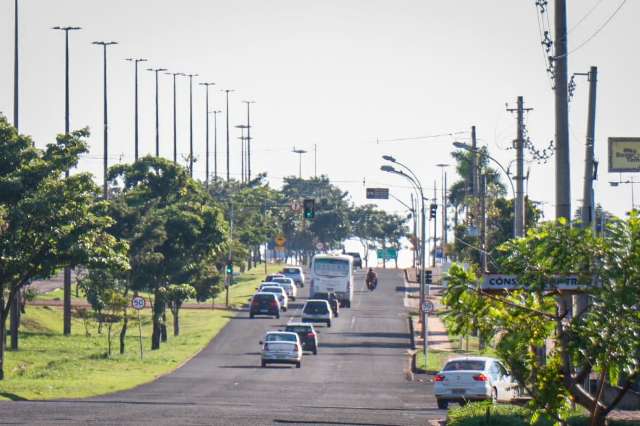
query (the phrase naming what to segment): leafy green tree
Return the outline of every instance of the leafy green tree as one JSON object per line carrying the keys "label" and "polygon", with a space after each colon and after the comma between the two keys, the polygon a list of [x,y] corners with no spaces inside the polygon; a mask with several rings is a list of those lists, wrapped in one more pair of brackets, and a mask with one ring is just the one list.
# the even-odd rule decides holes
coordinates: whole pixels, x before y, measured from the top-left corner
{"label": "leafy green tree", "polygon": [[180,331],[179,322],[179,313],[184,301],[190,298],[194,298],[196,295],[196,291],[190,284],[179,284],[181,285],[172,284],[167,287],[164,296],[173,315],[173,322],[174,336],[179,336]]}
{"label": "leafy green tree", "polygon": [[[408,229],[405,224],[407,220],[406,218],[395,214],[389,214],[383,211],[380,217],[380,225],[376,238],[383,249],[388,247],[391,248],[395,248],[398,253],[401,247],[401,240],[408,235]],[[383,266],[386,267],[386,258],[383,261]],[[397,256],[395,262],[397,269]]]}
{"label": "leafy green tree", "polygon": [[364,258],[366,267],[368,267],[368,263],[369,249],[375,247],[376,241],[382,233],[382,226],[385,216],[385,212],[379,209],[374,204],[364,204],[366,205],[358,206],[351,210],[351,232],[353,236],[359,240],[363,248]]}
{"label": "leafy green tree", "polygon": [[0,379],[4,379],[4,338],[7,316],[17,293],[32,280],[38,277],[48,277],[61,267],[83,265],[91,267],[113,265],[123,269],[129,268],[126,257],[126,246],[104,230],[113,223],[110,218],[99,214],[99,207],[103,202],[98,200],[98,189],[89,174],[79,173],[66,178],[63,173],[78,163],[78,156],[88,150],[84,138],[88,136],[88,131],[77,131],[65,136],[57,136],[57,143],[50,144],[44,149],[38,149],[30,138],[19,134],[7,121],[5,117],[0,116],[0,210],[3,214],[0,243],[1,260],[0,265]]}
{"label": "leafy green tree", "polygon": [[[496,349],[501,358],[508,364],[512,373],[532,397],[532,406],[538,415],[546,415],[562,423],[566,419],[572,401],[590,410],[593,425],[605,425],[606,418],[640,376],[638,356],[640,352],[640,324],[638,313],[640,302],[640,219],[635,212],[626,220],[615,219],[610,222],[606,238],[595,237],[590,230],[571,226],[564,220],[544,224],[528,233],[525,238],[511,240],[501,246],[500,272],[515,276],[526,288],[492,295],[481,290],[474,272],[454,266],[449,273],[449,285],[443,300],[449,309],[446,320],[454,332],[468,333],[472,326],[477,327],[487,336],[501,334]],[[565,294],[552,286],[560,277],[574,276],[591,300],[591,304],[572,314]],[[593,372],[600,378],[597,391],[594,396],[583,385]],[[546,362],[542,362],[539,348],[550,342]],[[604,388],[610,396],[605,399]]]}

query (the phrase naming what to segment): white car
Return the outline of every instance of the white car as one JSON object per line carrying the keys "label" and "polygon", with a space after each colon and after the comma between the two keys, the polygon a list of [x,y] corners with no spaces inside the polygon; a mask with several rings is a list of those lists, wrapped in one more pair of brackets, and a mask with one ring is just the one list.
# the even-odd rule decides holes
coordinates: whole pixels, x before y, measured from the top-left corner
{"label": "white car", "polygon": [[303,323],[308,322],[324,322],[329,327],[331,327],[332,316],[333,318],[331,307],[327,300],[317,299],[309,299],[304,305],[302,312],[301,320]]}
{"label": "white car", "polygon": [[286,292],[283,287],[275,284],[270,285],[261,286],[259,292],[264,293],[272,293],[276,295],[280,304],[282,311],[287,311],[288,307],[288,297]]}
{"label": "white car", "polygon": [[277,283],[279,285],[284,288],[288,296],[291,300],[295,301],[297,294],[297,287],[293,279],[287,277],[281,276],[283,277],[273,277],[271,282]]}
{"label": "white car", "polygon": [[264,343],[261,353],[261,366],[264,367],[268,364],[280,363],[289,364],[294,364],[297,368],[301,368],[302,353],[302,349],[299,343],[287,341],[268,341]]}
{"label": "white car", "polygon": [[300,287],[304,287],[305,281],[305,277],[303,271],[301,267],[291,266],[287,266],[283,268],[282,273],[285,276],[293,279],[296,285]]}
{"label": "white car", "polygon": [[289,342],[298,343],[296,344],[302,345],[299,335],[297,333],[284,331],[270,331],[265,334],[264,340],[258,343],[262,345],[266,342],[284,341]]}
{"label": "white car", "polygon": [[518,385],[509,374],[504,366],[498,359],[487,357],[464,357],[448,360],[444,367],[434,378],[434,391],[439,409],[446,409],[449,402],[457,402],[462,404],[468,401],[488,400],[495,401],[510,401],[518,396]]}

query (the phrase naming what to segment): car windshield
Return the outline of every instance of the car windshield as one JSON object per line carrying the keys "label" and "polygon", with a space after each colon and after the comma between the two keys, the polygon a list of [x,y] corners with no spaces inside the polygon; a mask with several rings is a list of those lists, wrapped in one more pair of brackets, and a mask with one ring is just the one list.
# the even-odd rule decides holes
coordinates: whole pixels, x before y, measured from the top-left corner
{"label": "car windshield", "polygon": [[255,296],[254,295],[254,300],[260,302],[270,302],[274,300],[274,296],[271,294],[259,294]]}
{"label": "car windshield", "polygon": [[336,276],[347,276],[349,273],[349,261],[344,259],[321,259],[314,259],[314,269],[315,273],[319,275]]}
{"label": "car windshield", "polygon": [[261,291],[271,293],[277,294],[281,294],[283,293],[283,289],[280,287],[270,286],[268,287],[264,286]]}
{"label": "car windshield", "polygon": [[479,360],[458,360],[456,361],[451,361],[446,364],[443,371],[456,371],[465,370],[480,371],[484,371],[485,367],[485,361]]}
{"label": "car windshield", "polygon": [[323,314],[328,312],[328,310],[326,302],[313,302],[305,304],[304,313],[315,314]]}
{"label": "car windshield", "polygon": [[277,283],[287,285],[291,285],[291,281],[290,283],[289,279],[281,278],[275,278],[273,281]]}
{"label": "car windshield", "polygon": [[312,331],[311,327],[307,326],[287,326],[286,329],[286,331],[290,332],[301,333],[309,333]]}
{"label": "car windshield", "polygon": [[269,342],[276,341],[282,341],[297,342],[297,336],[292,334],[286,333],[268,333],[266,336],[265,341]]}
{"label": "car windshield", "polygon": [[283,271],[284,274],[298,274],[301,272],[298,269],[294,268],[284,268]]}

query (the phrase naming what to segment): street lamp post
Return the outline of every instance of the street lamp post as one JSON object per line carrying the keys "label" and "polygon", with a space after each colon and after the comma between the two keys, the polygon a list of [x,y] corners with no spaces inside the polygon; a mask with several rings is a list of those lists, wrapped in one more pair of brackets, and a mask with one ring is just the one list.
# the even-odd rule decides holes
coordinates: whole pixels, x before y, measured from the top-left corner
{"label": "street lamp post", "polygon": [[425,279],[426,255],[426,216],[424,200],[425,200],[422,185],[413,171],[405,165],[399,162],[393,156],[385,155],[382,159],[389,161],[402,167],[410,173],[408,174],[389,165],[385,165],[381,166],[381,170],[390,173],[396,174],[402,176],[411,182],[420,195],[421,211],[421,249],[420,255],[421,259],[420,263],[421,267],[420,276],[420,313],[422,325],[422,334],[424,345],[425,362],[427,361],[428,351],[428,325],[426,322],[426,316],[423,307],[425,300],[425,296],[430,297],[430,285],[426,285]]}
{"label": "street lamp post", "polygon": [[159,72],[166,71],[168,70],[164,68],[148,68],[147,70],[155,73],[155,149],[156,157],[160,157],[159,128]]}
{"label": "street lamp post", "polygon": [[[632,178],[625,181],[619,180],[621,181],[617,181],[609,182],[610,186],[616,187],[622,184],[630,184],[631,186],[631,208],[633,211],[636,207],[635,202],[635,189],[634,185],[637,183],[640,183],[640,181],[637,181]],[[594,214],[595,216],[595,211]]]}
{"label": "street lamp post", "polygon": [[105,200],[108,199],[108,184],[107,180],[108,162],[108,113],[107,90],[107,47],[113,45],[117,44],[117,42],[111,41],[95,41],[91,44],[102,46],[103,50],[103,77],[104,75],[103,85],[103,146],[104,155],[103,162],[103,195]]}
{"label": "street lamp post", "polygon": [[303,154],[307,153],[307,151],[302,149],[296,149],[294,145],[292,152],[298,154],[299,158],[299,179],[301,179],[301,159]]}
{"label": "street lamp post", "polygon": [[[70,98],[69,93],[70,89],[69,78],[69,31],[79,30],[82,28],[68,26],[64,27],[56,26],[51,29],[64,31],[65,35],[65,135],[69,135],[70,129]],[[67,266],[64,270],[63,299],[63,335],[67,336],[71,334],[71,268]],[[66,169],[65,176],[69,178],[69,170]],[[12,346],[13,348],[14,334],[12,331]],[[15,349],[17,349],[17,338],[16,341]]]}
{"label": "street lamp post", "polygon": [[218,176],[218,172],[217,149],[218,144],[217,143],[217,115],[223,111],[217,110],[213,110],[215,111],[210,111],[209,113],[214,115],[214,180],[217,180]]}
{"label": "street lamp post", "polygon": [[190,104],[189,111],[189,128],[190,142],[189,161],[189,165],[190,177],[193,177],[194,150],[193,147],[193,83],[193,77],[198,76],[198,74],[186,74],[189,78],[189,100]]}
{"label": "street lamp post", "polygon": [[241,182],[245,182],[246,173],[247,169],[246,165],[245,146],[245,140],[247,139],[245,135],[245,129],[247,129],[247,125],[237,125],[235,127],[241,130],[241,135],[239,139],[241,140]]}
{"label": "street lamp post", "polygon": [[205,104],[206,128],[205,137],[206,141],[205,158],[205,171],[206,175],[205,180],[205,185],[208,189],[209,181],[209,86],[215,85],[215,83],[209,82],[202,82],[198,84],[205,87]]}
{"label": "street lamp post", "polygon": [[14,117],[13,124],[17,131],[19,128],[19,40],[18,36],[19,32],[19,25],[18,0],[15,0],[14,5],[14,98],[13,111]]}
{"label": "street lamp post", "polygon": [[144,58],[126,58],[125,60],[129,61],[134,63],[134,128],[135,126],[134,135],[134,158],[137,162],[139,155],[139,123],[138,100],[138,65],[140,62],[144,62],[148,60]]}
{"label": "street lamp post", "polygon": [[250,105],[256,102],[254,101],[243,101],[247,107],[247,121],[246,125],[247,131],[246,139],[247,143],[247,181],[251,181],[251,134],[250,111]]}
{"label": "street lamp post", "polygon": [[229,129],[229,93],[233,92],[232,88],[221,90],[226,93],[226,149],[226,178],[228,182],[230,179],[230,152]]}
{"label": "street lamp post", "polygon": [[165,74],[173,76],[173,158],[174,164],[177,164],[177,93],[176,76],[185,76],[185,74],[180,72],[176,72],[174,73],[167,73]]}
{"label": "street lamp post", "polygon": [[442,255],[443,263],[445,258],[445,248],[448,242],[447,229],[447,175],[445,169],[450,166],[450,164],[441,163],[435,165],[441,168],[441,185],[442,213],[442,237],[441,243]]}

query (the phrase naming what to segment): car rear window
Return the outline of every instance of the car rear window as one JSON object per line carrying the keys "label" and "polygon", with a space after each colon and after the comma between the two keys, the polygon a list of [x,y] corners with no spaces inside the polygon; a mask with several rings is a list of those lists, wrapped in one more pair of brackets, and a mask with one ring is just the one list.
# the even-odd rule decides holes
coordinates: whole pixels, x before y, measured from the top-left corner
{"label": "car rear window", "polygon": [[295,335],[286,334],[282,333],[271,333],[266,335],[266,341],[270,342],[273,341],[282,341],[297,342],[296,337]]}
{"label": "car rear window", "polygon": [[307,333],[311,332],[311,327],[307,326],[287,326],[286,329],[286,331],[290,332],[301,333]]}
{"label": "car rear window", "polygon": [[477,360],[462,360],[458,361],[452,361],[447,363],[442,371],[456,371],[465,370],[480,371],[484,371],[485,367],[485,361]]}
{"label": "car rear window", "polygon": [[254,300],[261,301],[270,301],[274,300],[275,296],[272,294],[258,294],[254,296]]}
{"label": "car rear window", "polygon": [[265,344],[265,350],[270,351],[291,351],[295,349],[295,345],[294,345],[290,342],[286,342],[280,341],[278,342],[269,342]]}
{"label": "car rear window", "polygon": [[276,293],[280,294],[284,292],[283,291],[282,287],[278,287],[272,286],[270,287],[264,286],[261,291],[271,293]]}
{"label": "car rear window", "polygon": [[316,314],[323,314],[328,312],[327,304],[326,303],[318,302],[310,302],[305,305],[304,311],[305,313]]}
{"label": "car rear window", "polygon": [[284,268],[283,271],[283,273],[288,274],[298,274],[299,272],[300,271],[294,268]]}

